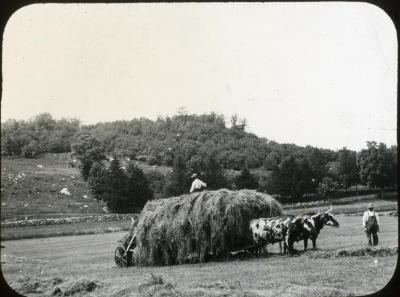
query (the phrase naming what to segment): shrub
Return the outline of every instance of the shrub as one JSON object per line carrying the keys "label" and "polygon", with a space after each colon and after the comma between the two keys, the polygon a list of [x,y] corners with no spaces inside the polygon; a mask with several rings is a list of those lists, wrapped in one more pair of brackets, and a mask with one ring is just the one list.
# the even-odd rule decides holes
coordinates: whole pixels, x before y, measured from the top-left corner
{"label": "shrub", "polygon": [[80,162],[79,169],[80,167],[81,174],[85,181],[88,179],[90,170],[94,162],[100,162],[106,159],[104,148],[101,144],[96,138],[91,135],[87,134],[82,134],[84,135],[79,136],[77,140],[71,145],[71,149],[73,153]]}
{"label": "shrub", "polygon": [[41,151],[41,149],[39,143],[35,140],[33,140],[30,142],[22,148],[22,155],[27,158],[34,158],[40,155]]}
{"label": "shrub", "polygon": [[256,189],[259,187],[257,179],[254,175],[251,174],[247,166],[241,171],[241,173],[235,180],[235,184],[237,189]]}
{"label": "shrub", "polygon": [[118,158],[114,158],[111,162],[109,167],[107,170],[102,163],[94,163],[90,171],[88,182],[92,192],[98,200],[103,200],[111,211],[121,213],[131,213],[142,207],[149,200],[153,198],[153,192],[147,179],[141,169],[136,166],[131,161],[126,170],[122,169],[121,164]]}

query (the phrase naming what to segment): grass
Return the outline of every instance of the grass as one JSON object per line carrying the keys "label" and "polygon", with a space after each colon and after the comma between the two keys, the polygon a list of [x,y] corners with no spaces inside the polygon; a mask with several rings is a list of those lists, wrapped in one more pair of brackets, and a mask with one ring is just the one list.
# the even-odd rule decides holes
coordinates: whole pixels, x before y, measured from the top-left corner
{"label": "grass", "polygon": [[[81,177],[78,168],[70,166],[68,154],[53,154],[47,153],[35,159],[19,158],[1,158],[1,219],[16,220],[36,218],[44,218],[74,216],[81,216],[97,214],[104,214],[102,208],[106,205],[102,202],[99,202],[91,197],[90,190],[87,184]],[[134,161],[144,172],[157,171],[164,175],[168,174],[172,168],[165,166],[151,166],[142,162]],[[70,192],[72,196],[66,196],[59,193],[62,188],[67,188]],[[85,195],[90,198],[84,198]],[[82,207],[85,205],[89,207]]]}
{"label": "grass", "polygon": [[[271,256],[236,261],[212,262],[202,264],[153,267],[131,267],[117,270],[113,261],[113,254],[117,241],[124,233],[114,233],[7,241],[2,244],[6,247],[1,251],[2,271],[7,283],[18,289],[18,279],[32,277],[44,281],[57,277],[68,283],[80,282],[90,276],[91,280],[104,284],[91,292],[81,293],[85,296],[192,296],[275,296],[280,294],[284,296],[327,296],[364,295],[377,291],[386,285],[392,276],[396,267],[397,255],[374,257],[370,256],[354,257],[311,258],[306,253],[296,257],[280,256],[278,245],[268,246]],[[338,250],[363,248],[367,244],[361,224],[361,217],[337,215],[341,228],[324,227],[317,242],[318,251],[308,253],[318,253]],[[397,217],[381,216],[381,225],[380,242],[382,247],[397,247],[398,237]],[[146,286],[152,279],[151,273],[157,278],[162,280]],[[294,246],[300,250],[303,244],[299,242]],[[28,292],[25,296],[39,296]]]}
{"label": "grass", "polygon": [[[103,203],[91,198],[90,191],[87,184],[80,176],[78,168],[70,166],[68,154],[45,154],[37,159],[15,158],[2,158],[1,167],[1,220],[19,220],[35,218],[53,218],[75,216],[82,216],[98,214],[104,214],[102,209],[105,205]],[[168,174],[172,168],[165,166],[152,166],[140,161],[133,161],[146,172],[157,171],[164,175]],[[259,175],[270,174],[270,172],[266,172],[261,169],[252,169],[252,173]],[[66,196],[58,192],[65,187],[71,192],[71,196]],[[232,178],[240,172],[232,170],[227,170],[226,174]],[[82,198],[87,195],[89,198]],[[359,188],[361,194],[362,187]],[[293,208],[292,204],[289,208]]]}
{"label": "grass", "polygon": [[[369,203],[375,203],[375,210],[378,212],[393,211],[398,209],[398,202],[393,200],[385,200],[375,199],[373,200],[359,201],[352,204],[333,205],[332,210],[334,214],[347,214],[362,213],[366,210]],[[323,211],[328,210],[329,206],[315,206],[311,207],[305,207],[293,209],[289,209],[283,208],[288,213],[295,214],[295,215],[311,211]]]}
{"label": "grass", "polygon": [[381,199],[379,194],[374,194],[354,196],[334,199],[332,200],[317,200],[310,202],[311,201],[306,202],[292,203],[285,203],[281,202],[284,208],[290,209],[293,208],[300,208],[318,206],[328,205],[332,204],[333,205],[354,204],[358,202],[364,202],[370,200],[376,200],[378,199],[388,201],[397,201],[398,194],[395,190],[391,192],[385,192],[382,199]]}
{"label": "grass", "polygon": [[[1,167],[1,220],[10,219],[17,220],[26,218],[48,218],[53,217],[86,215],[100,213],[104,214],[102,207],[105,205],[90,197],[90,191],[86,182],[80,177],[79,170],[68,165],[68,158],[67,154],[46,154],[41,157],[36,159],[16,158],[2,158]],[[59,193],[62,188],[67,188],[70,192],[72,196],[67,196]],[[83,198],[87,196],[90,198]],[[85,205],[89,207],[82,207]]]}
{"label": "grass", "polygon": [[[84,223],[79,223],[55,225],[32,226],[22,227],[13,227],[1,228],[1,240],[11,240],[33,238],[38,238],[60,236],[72,235],[93,234],[113,232],[116,232],[129,229],[130,224],[130,220],[123,220],[119,221]],[[350,205],[333,205],[333,211],[336,214],[344,214],[361,216],[370,201],[366,202],[360,202]],[[390,212],[397,211],[397,202],[381,200],[373,200],[376,206],[376,210],[383,216]],[[324,211],[328,208],[325,206],[320,207],[291,209],[284,209],[285,212],[297,215],[309,211]]]}
{"label": "grass", "polygon": [[79,223],[56,225],[29,226],[23,227],[1,228],[1,240],[14,240],[36,238],[52,237],[73,235],[96,234],[130,230],[129,229],[131,222],[130,220],[119,220],[121,221]]}

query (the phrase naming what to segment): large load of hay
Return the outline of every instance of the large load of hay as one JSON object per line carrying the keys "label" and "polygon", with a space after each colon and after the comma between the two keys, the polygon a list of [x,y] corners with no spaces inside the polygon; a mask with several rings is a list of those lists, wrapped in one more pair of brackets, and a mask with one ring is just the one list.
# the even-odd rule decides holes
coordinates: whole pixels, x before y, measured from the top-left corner
{"label": "large load of hay", "polygon": [[282,214],[282,209],[279,203],[270,196],[250,190],[233,191],[222,189],[215,191],[206,191],[164,199],[149,201],[145,206],[140,215],[136,231],[137,248],[134,256],[136,265],[166,265],[179,264],[187,262],[204,262],[209,254],[216,256],[225,255],[230,251],[237,251],[252,244],[252,235],[249,229],[249,223],[253,218],[276,216]]}

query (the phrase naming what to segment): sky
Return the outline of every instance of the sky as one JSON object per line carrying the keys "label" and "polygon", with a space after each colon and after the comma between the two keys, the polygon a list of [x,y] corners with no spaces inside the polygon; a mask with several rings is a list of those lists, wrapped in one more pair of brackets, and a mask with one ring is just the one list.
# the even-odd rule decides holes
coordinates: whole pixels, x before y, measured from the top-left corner
{"label": "sky", "polygon": [[214,111],[225,116],[227,121],[234,113],[248,121],[247,131],[280,143],[292,143],[336,150],[345,147],[356,151],[366,147],[366,141],[384,142],[388,145],[397,144],[397,42],[395,26],[384,11],[369,3],[237,3],[57,4],[37,4],[24,7],[13,14],[7,24],[3,37],[3,90],[1,106],[1,122],[11,118],[27,120],[42,112],[49,112],[55,118],[78,118],[85,124],[143,117],[155,119],[159,116],[174,115],[183,105],[189,113],[202,114]]}

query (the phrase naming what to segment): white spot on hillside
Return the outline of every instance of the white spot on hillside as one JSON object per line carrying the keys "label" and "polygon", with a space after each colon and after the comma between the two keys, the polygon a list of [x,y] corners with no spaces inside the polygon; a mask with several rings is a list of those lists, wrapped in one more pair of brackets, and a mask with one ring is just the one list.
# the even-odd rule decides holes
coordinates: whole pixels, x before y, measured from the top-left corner
{"label": "white spot on hillside", "polygon": [[60,192],[60,193],[65,195],[70,196],[71,194],[67,188],[63,188]]}

